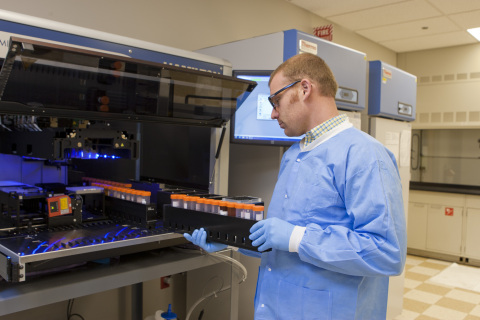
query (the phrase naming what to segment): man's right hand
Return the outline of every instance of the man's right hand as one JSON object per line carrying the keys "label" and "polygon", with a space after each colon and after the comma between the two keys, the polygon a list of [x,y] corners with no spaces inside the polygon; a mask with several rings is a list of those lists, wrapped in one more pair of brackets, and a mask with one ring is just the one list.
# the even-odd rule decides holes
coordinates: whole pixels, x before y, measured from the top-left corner
{"label": "man's right hand", "polygon": [[208,242],[206,241],[207,237],[207,235],[206,231],[202,228],[198,229],[195,229],[191,235],[187,233],[184,233],[184,236],[187,240],[200,247],[204,250],[208,252],[214,252],[222,250],[227,248],[228,246],[224,244],[213,242]]}

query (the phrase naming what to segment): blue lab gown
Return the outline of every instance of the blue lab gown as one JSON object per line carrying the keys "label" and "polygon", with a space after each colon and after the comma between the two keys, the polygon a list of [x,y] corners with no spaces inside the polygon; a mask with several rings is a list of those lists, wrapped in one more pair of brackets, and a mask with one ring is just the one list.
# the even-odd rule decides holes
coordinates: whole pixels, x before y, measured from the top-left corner
{"label": "blue lab gown", "polygon": [[276,217],[306,228],[298,253],[274,250],[262,254],[255,300],[255,319],[342,320],[364,319],[369,320],[385,319],[388,293],[388,277],[402,273],[406,256],[406,228],[400,179],[395,159],[392,153],[372,137],[354,128],[347,122],[319,138],[321,143],[311,150],[302,150],[298,143],[287,150],[283,157],[278,178],[268,211],[268,218]]}

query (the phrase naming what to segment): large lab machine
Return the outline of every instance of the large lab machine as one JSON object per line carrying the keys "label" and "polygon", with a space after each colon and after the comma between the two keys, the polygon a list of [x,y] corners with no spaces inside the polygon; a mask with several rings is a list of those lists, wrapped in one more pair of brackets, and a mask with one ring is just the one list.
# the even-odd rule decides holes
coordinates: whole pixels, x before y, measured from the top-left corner
{"label": "large lab machine", "polygon": [[[84,266],[88,263],[185,243],[183,236],[164,226],[164,204],[170,202],[170,193],[198,194],[203,196],[228,195],[228,143],[222,147],[227,124],[236,107],[237,98],[252,91],[256,84],[251,81],[231,77],[231,63],[222,59],[9,12],[0,10],[0,140],[0,276],[6,282],[24,282],[60,270]],[[9,304],[9,308],[2,307],[2,315],[23,307]],[[9,296],[4,294],[1,303],[7,305]]]}
{"label": "large lab machine", "polygon": [[[406,220],[408,216],[408,207],[410,172],[411,138],[411,121],[415,120],[417,80],[415,76],[382,61],[369,61],[369,70],[368,115],[363,113],[362,125],[363,129],[382,143],[395,155],[401,179],[403,200]],[[403,301],[404,274],[390,279],[389,296],[394,297],[401,297],[396,299],[389,299],[387,318],[392,319],[401,313]]]}

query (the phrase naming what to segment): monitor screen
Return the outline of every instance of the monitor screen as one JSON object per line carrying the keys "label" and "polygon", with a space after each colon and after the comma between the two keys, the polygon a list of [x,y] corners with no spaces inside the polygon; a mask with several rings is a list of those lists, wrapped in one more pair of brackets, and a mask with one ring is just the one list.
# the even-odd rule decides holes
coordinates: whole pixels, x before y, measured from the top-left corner
{"label": "monitor screen", "polygon": [[258,82],[255,88],[245,99],[243,96],[238,99],[237,105],[237,109],[232,119],[231,126],[231,143],[254,144],[280,146],[291,145],[295,142],[301,140],[303,136],[297,137],[289,137],[284,134],[284,130],[279,125],[277,120],[271,119],[272,107],[268,100],[270,93],[268,82],[272,71],[234,71],[233,75],[239,78]]}

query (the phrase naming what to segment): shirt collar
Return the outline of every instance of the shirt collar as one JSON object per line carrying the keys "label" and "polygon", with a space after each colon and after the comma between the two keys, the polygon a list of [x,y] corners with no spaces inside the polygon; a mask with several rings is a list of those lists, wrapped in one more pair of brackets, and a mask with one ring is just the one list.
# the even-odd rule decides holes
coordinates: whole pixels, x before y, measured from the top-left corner
{"label": "shirt collar", "polygon": [[315,127],[306,133],[303,141],[304,147],[308,146],[311,143],[317,139],[317,138],[333,129],[342,123],[348,118],[346,114],[341,114],[328,120]]}

